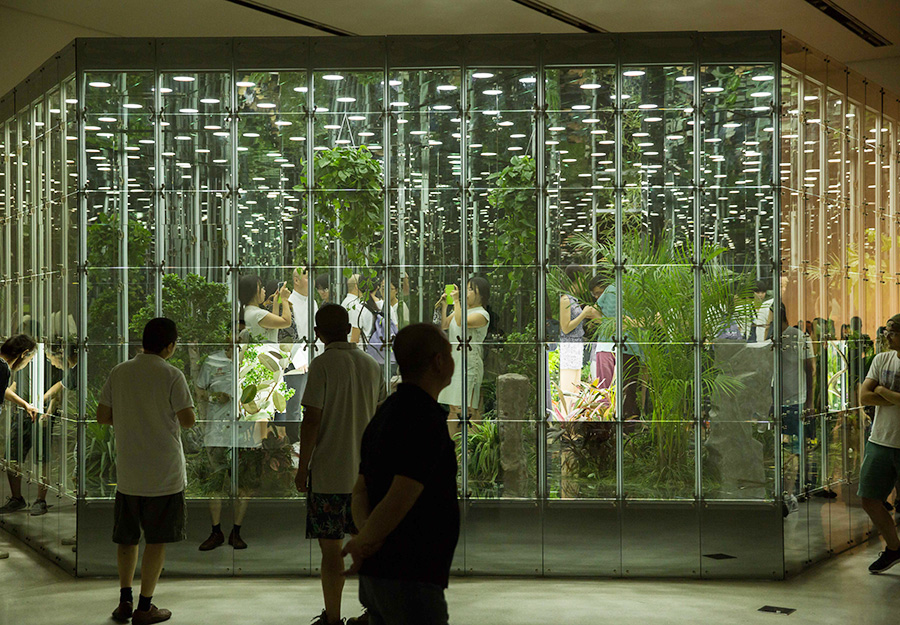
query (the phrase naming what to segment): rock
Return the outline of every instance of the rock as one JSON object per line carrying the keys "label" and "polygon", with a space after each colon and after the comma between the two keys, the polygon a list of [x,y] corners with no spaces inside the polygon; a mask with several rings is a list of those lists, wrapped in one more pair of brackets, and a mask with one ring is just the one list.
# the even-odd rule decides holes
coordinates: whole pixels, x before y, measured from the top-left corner
{"label": "rock", "polygon": [[519,374],[502,374],[497,379],[497,416],[500,440],[500,458],[503,481],[503,492],[505,497],[527,497],[530,491],[527,482],[527,471],[523,437],[523,426],[528,417],[529,399],[531,392],[531,386],[527,377]]}
{"label": "rock", "polygon": [[733,392],[714,392],[711,399],[709,435],[705,443],[710,468],[717,474],[721,482],[721,496],[738,499],[763,499],[767,493],[763,444],[753,438],[753,419],[766,419],[772,404],[772,381],[774,362],[770,343],[746,343],[742,341],[716,341],[715,346],[715,365],[724,375],[739,381],[743,387]]}

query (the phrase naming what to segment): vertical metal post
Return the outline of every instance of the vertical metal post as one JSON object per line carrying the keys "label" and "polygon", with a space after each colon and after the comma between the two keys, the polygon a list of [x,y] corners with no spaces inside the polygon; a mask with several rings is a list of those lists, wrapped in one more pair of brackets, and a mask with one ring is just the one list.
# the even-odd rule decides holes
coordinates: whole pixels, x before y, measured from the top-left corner
{"label": "vertical metal post", "polygon": [[[460,187],[461,191],[460,204],[460,265],[463,280],[459,280],[460,301],[455,304],[462,307],[462,316],[461,333],[464,338],[467,334],[467,307],[465,303],[466,284],[464,282],[469,274],[468,235],[469,179],[468,171],[469,119],[470,114],[468,96],[468,61],[466,58],[461,66],[460,103],[461,112],[460,117]],[[467,468],[468,448],[467,434],[468,418],[468,381],[466,375],[468,356],[464,343],[453,347],[460,351],[461,357],[459,362],[462,370],[462,395],[460,419],[460,475],[463,498],[468,500],[468,472]]]}
{"label": "vertical metal post", "polygon": [[[12,209],[10,187],[11,171],[9,167],[11,150],[15,149],[10,145],[8,130],[11,120],[5,120],[0,125],[0,143],[4,148],[4,152],[0,161],[0,174],[3,174],[0,183],[3,192],[4,202],[4,209],[0,215],[0,244],[4,250],[10,250],[10,225],[13,213]],[[13,273],[11,265],[14,259],[11,254],[5,254],[0,262],[6,271],[0,277],[0,296],[5,304],[0,312],[0,336],[9,336],[11,332],[10,322],[11,278]],[[6,409],[6,401],[0,407],[0,425],[9,431],[8,416],[11,411]],[[5,457],[10,457],[10,442],[8,438],[0,448]]]}
{"label": "vertical metal post", "polygon": [[624,306],[623,301],[623,274],[624,270],[623,247],[624,230],[623,207],[624,180],[623,169],[624,101],[622,97],[624,91],[623,66],[621,51],[621,41],[618,41],[615,68],[614,112],[615,156],[616,171],[615,176],[615,241],[614,282],[617,294],[616,303],[616,327],[614,340],[616,361],[615,367],[616,437],[616,488],[617,498],[624,503],[626,497],[624,473],[624,425],[623,412],[624,408],[623,377],[624,350],[623,329]]}
{"label": "vertical metal post", "polygon": [[154,119],[153,128],[153,160],[154,166],[151,186],[153,191],[151,200],[154,222],[154,282],[153,287],[154,291],[155,315],[162,316],[162,282],[159,274],[163,265],[166,251],[164,246],[165,240],[165,209],[168,203],[166,196],[165,179],[165,164],[161,153],[164,142],[164,136],[162,123],[164,119],[164,107],[161,89],[162,85],[162,77],[158,67],[154,67],[153,76],[153,98]]}
{"label": "vertical metal post", "polygon": [[[390,215],[391,143],[391,128],[392,116],[388,114],[390,87],[390,71],[388,55],[385,53],[384,57],[382,89],[383,93],[382,103],[384,123],[382,131],[383,174],[383,223],[382,262],[385,269],[384,279],[386,288],[382,294],[383,302],[383,315],[381,319],[375,318],[373,322],[382,324],[383,336],[387,337],[390,344],[390,334],[389,330],[391,319],[390,290],[390,276],[396,269],[396,264],[390,240],[390,230],[391,226]],[[393,347],[388,344],[388,348],[384,353],[383,374],[386,387],[390,386],[391,371],[390,364],[390,351]],[[402,228],[402,223],[398,221],[398,228]],[[398,312],[402,307],[398,305]]]}
{"label": "vertical metal post", "polygon": [[695,472],[694,499],[699,502],[702,498],[702,471],[701,432],[703,397],[703,387],[702,383],[703,369],[702,356],[703,344],[706,338],[702,334],[703,305],[702,294],[702,257],[701,253],[703,242],[701,218],[703,185],[702,174],[703,119],[701,101],[701,64],[698,48],[695,53],[693,72],[694,78],[693,83],[693,150],[692,169],[693,217],[692,264],[694,291],[693,305],[694,309],[693,322],[694,326],[693,347],[694,372],[693,403],[694,468]]}
{"label": "vertical metal post", "polygon": [[536,81],[535,142],[534,151],[535,155],[537,220],[536,227],[537,263],[536,324],[536,342],[537,367],[535,386],[538,404],[537,420],[536,424],[537,474],[536,497],[540,500],[547,499],[549,492],[547,469],[547,420],[548,408],[546,398],[549,381],[548,352],[546,329],[547,312],[546,308],[547,278],[549,269],[547,219],[548,204],[547,198],[545,128],[547,117],[545,67],[544,66],[543,44],[539,49],[539,57],[536,70]]}
{"label": "vertical metal post", "polygon": [[[223,207],[227,242],[226,247],[226,259],[229,269],[226,280],[229,291],[232,315],[229,333],[233,338],[230,348],[232,358],[233,388],[231,395],[232,414],[240,416],[241,381],[239,374],[241,366],[239,354],[237,330],[239,323],[239,313],[235,303],[238,297],[241,261],[239,257],[240,223],[239,219],[240,177],[238,152],[239,129],[237,89],[236,85],[237,73],[232,55],[228,73],[229,102],[230,110],[228,121],[228,128],[230,135],[230,160],[229,167],[230,183],[229,192],[225,194]],[[236,418],[231,427],[231,463],[230,500],[233,507],[239,495],[239,465],[238,442],[240,431],[240,421]],[[236,568],[232,556],[232,571]]]}
{"label": "vertical metal post", "polygon": [[[839,112],[839,130],[841,134],[840,149],[840,162],[838,168],[840,208],[841,212],[841,221],[838,233],[840,237],[839,244],[841,265],[842,283],[841,304],[843,308],[843,318],[846,318],[849,299],[848,287],[849,279],[847,256],[847,244],[850,215],[849,210],[849,196],[847,176],[847,164],[850,136],[846,131],[849,91],[848,79],[849,75],[845,68],[843,72],[841,95],[841,106]],[[841,422],[841,450],[843,467],[842,478],[843,482],[849,482],[850,476],[850,468],[849,446],[850,429],[847,417],[842,417]],[[851,408],[848,394],[848,400],[841,408],[849,413]],[[849,372],[853,363],[848,363],[848,371],[844,376],[849,384],[850,377]]]}
{"label": "vertical metal post", "polygon": [[819,477],[818,482],[824,482],[826,476],[831,474],[828,465],[828,453],[830,434],[826,425],[829,412],[828,405],[828,343],[826,339],[828,312],[828,278],[831,273],[830,269],[826,234],[830,217],[827,182],[827,150],[829,135],[827,128],[827,104],[829,93],[828,79],[830,66],[830,61],[826,58],[825,79],[822,88],[822,95],[818,102],[818,115],[817,132],[819,139],[818,167],[819,191],[818,205],[819,209],[819,234],[818,238],[819,254],[819,318],[827,322],[814,329],[818,334],[819,357],[816,362],[820,402],[815,408],[816,414],[815,433],[820,442],[818,454]]}
{"label": "vertical metal post", "polygon": [[774,429],[775,482],[774,489],[774,499],[777,504],[783,504],[783,467],[781,437],[781,412],[780,408],[781,386],[783,375],[781,368],[780,348],[781,344],[780,333],[773,330],[781,324],[779,320],[781,303],[781,275],[782,269],[781,236],[781,207],[782,188],[780,172],[780,115],[779,111],[782,107],[781,89],[783,66],[779,63],[775,76],[775,98],[776,108],[773,114],[775,129],[772,150],[773,163],[779,164],[779,167],[772,167],[773,183],[772,239],[773,247],[774,277],[772,310],[773,310],[772,339],[774,347],[774,382],[773,387]]}
{"label": "vertical metal post", "polygon": [[[313,72],[311,68],[307,67],[305,75],[307,88],[306,93],[305,115],[306,127],[306,154],[307,170],[305,193],[306,208],[305,223],[307,235],[306,240],[306,258],[308,270],[307,278],[315,278],[319,269],[316,265],[315,250],[315,203],[313,193],[313,188],[315,176],[315,128],[313,110],[314,97],[313,86]],[[314,331],[314,294],[315,284],[308,285],[307,311],[307,326],[304,330],[305,336],[308,362],[315,356],[316,342]],[[332,298],[337,292],[332,284],[329,292]],[[331,269],[325,269],[331,274]],[[332,303],[337,303],[332,299]]]}
{"label": "vertical metal post", "polygon": [[87,156],[85,150],[85,102],[86,94],[84,70],[76,57],[76,76],[75,80],[77,129],[77,208],[78,230],[77,243],[78,305],[79,363],[78,372],[79,388],[78,401],[77,446],[79,450],[77,461],[77,498],[86,498],[86,477],[85,473],[86,447],[86,423],[89,358],[88,347],[88,311],[87,220]]}
{"label": "vertical metal post", "polygon": [[[118,160],[120,175],[119,186],[118,219],[120,243],[119,248],[119,269],[121,273],[122,287],[120,293],[118,318],[120,342],[119,349],[119,361],[125,361],[129,356],[129,289],[130,285],[129,264],[129,243],[128,238],[129,226],[128,203],[128,175],[129,171],[127,155],[124,146],[127,136],[123,131],[117,142],[113,144],[115,149],[114,157]],[[127,89],[127,81],[124,71],[118,74],[119,93],[124,94]]]}
{"label": "vertical metal post", "polygon": [[883,305],[882,272],[882,263],[881,226],[885,212],[885,208],[882,204],[882,178],[881,171],[883,151],[882,147],[882,141],[884,90],[880,88],[878,96],[880,113],[877,117],[874,126],[874,141],[872,157],[874,165],[875,211],[874,253],[876,261],[874,265],[875,269],[875,275],[871,277],[874,291],[874,303],[876,315],[876,324],[880,325],[883,321],[882,317]]}
{"label": "vertical metal post", "polygon": [[[807,279],[810,254],[809,236],[804,225],[810,224],[810,201],[805,180],[807,171],[806,147],[807,125],[808,121],[805,110],[806,75],[804,66],[804,74],[798,85],[798,113],[799,117],[798,132],[798,142],[800,149],[798,156],[799,178],[801,187],[800,208],[797,229],[803,228],[804,232],[798,232],[796,238],[799,253],[797,257],[798,269],[798,327],[807,311]],[[799,407],[798,421],[798,467],[796,481],[799,490],[803,487],[802,478],[806,474],[805,433],[806,417],[803,407]],[[794,376],[796,384],[805,384],[805,369],[802,373],[803,380],[798,379],[802,372],[796,371],[781,373]],[[802,351],[805,343],[805,330],[799,327],[800,335],[796,349]],[[778,329],[779,338],[785,329],[779,324],[780,313],[776,311],[773,315],[774,324]],[[783,354],[786,347],[783,343],[778,353]],[[783,408],[784,397],[780,399],[779,410]],[[806,56],[810,55],[807,49]]]}

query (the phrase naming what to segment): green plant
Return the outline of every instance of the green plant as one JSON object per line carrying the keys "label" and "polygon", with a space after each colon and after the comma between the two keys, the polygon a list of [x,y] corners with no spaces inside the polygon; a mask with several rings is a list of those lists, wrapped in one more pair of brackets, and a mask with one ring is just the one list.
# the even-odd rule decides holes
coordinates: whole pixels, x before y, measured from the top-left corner
{"label": "green plant", "polygon": [[[537,209],[535,192],[536,176],[536,165],[533,156],[513,156],[508,166],[488,176],[487,181],[495,185],[488,195],[488,203],[496,212],[494,236],[490,240],[485,256],[495,265],[504,267],[506,275],[495,273],[493,289],[501,295],[501,310],[521,312],[523,304],[522,298],[527,297],[533,308],[534,290],[522,287],[534,281],[528,274],[537,261],[535,218]],[[501,284],[498,277],[506,278]]]}
{"label": "green plant", "polygon": [[283,381],[283,372],[289,362],[289,350],[282,350],[279,346],[268,345],[249,345],[243,348],[240,373],[241,387],[240,406],[243,418],[247,420],[258,420],[262,417],[273,418],[275,412],[284,412],[286,408],[286,401],[292,397],[294,393]]}
{"label": "green plant", "polygon": [[84,453],[84,461],[86,481],[86,489],[89,494],[98,495],[102,497],[112,496],[115,492],[116,474],[115,468],[116,448],[115,436],[112,428],[100,424],[95,421],[86,421],[84,424],[86,445]]}
{"label": "green plant", "polygon": [[[365,146],[355,147],[339,146],[317,152],[314,161],[314,172],[310,172],[308,163],[304,164],[301,183],[294,188],[305,192],[308,180],[313,179],[316,202],[316,218],[314,226],[314,261],[317,266],[331,265],[328,247],[330,243],[340,243],[344,255],[347,275],[353,272],[353,267],[362,268],[376,266],[382,259],[380,240],[383,229],[383,166]],[[306,265],[306,249],[309,233],[303,233],[300,246],[295,250],[295,264]]]}
{"label": "green plant", "polygon": [[[231,309],[228,298],[228,290],[227,285],[209,281],[201,276],[191,273],[183,277],[172,272],[162,276],[162,315],[175,321],[178,327],[179,343],[186,346],[189,358],[189,382],[197,379],[202,361],[200,346],[229,343],[231,339],[229,327],[231,320]],[[132,316],[131,331],[139,335],[147,321],[156,316],[155,299],[152,295],[147,297],[144,306]]]}
{"label": "green plant", "polygon": [[[737,379],[723,373],[715,364],[711,342],[734,323],[747,323],[753,312],[753,283],[750,274],[733,271],[722,262],[726,248],[705,242],[699,249],[701,318],[701,372],[699,381],[694,377],[694,317],[695,261],[693,245],[674,246],[653,240],[635,228],[623,231],[622,250],[626,266],[622,274],[623,329],[629,346],[638,353],[651,404],[647,454],[653,458],[653,481],[677,493],[693,489],[693,463],[690,456],[693,439],[694,390],[699,382],[703,396],[734,396],[741,386]],[[581,238],[577,243],[583,251],[595,248],[599,258],[615,259],[615,251],[609,240],[598,244],[589,238]],[[598,334],[612,337],[615,333],[615,319],[605,317],[598,325]]]}
{"label": "green plant", "polygon": [[[119,215],[115,213],[99,213],[87,227],[87,273],[89,309],[87,319],[87,340],[94,345],[110,346],[119,344],[122,339],[119,323],[121,292],[127,290],[129,306],[135,308],[145,301],[149,287],[147,283],[147,272],[139,268],[123,269],[119,254],[122,241],[119,235]],[[152,242],[152,233],[137,220],[128,219],[127,228],[128,262],[141,268],[148,261]],[[117,353],[110,349],[96,349],[89,354],[91,370],[107,371],[117,364]],[[129,316],[130,311],[125,311],[125,318]]]}
{"label": "green plant", "polygon": [[[498,497],[500,493],[501,466],[500,461],[500,434],[498,424],[492,415],[486,415],[482,421],[472,421],[467,425],[468,434],[467,438],[468,452],[467,462],[469,493],[471,497]],[[457,433],[454,438],[457,444],[457,453],[459,458],[461,433]]]}
{"label": "green plant", "polygon": [[[553,412],[555,420],[562,422],[585,421],[613,421],[615,417],[615,391],[614,386],[606,388],[600,386],[600,380],[596,379],[588,383],[577,381],[578,393],[574,400],[553,402]],[[551,385],[557,396],[562,398],[563,394],[556,383],[551,380]]]}

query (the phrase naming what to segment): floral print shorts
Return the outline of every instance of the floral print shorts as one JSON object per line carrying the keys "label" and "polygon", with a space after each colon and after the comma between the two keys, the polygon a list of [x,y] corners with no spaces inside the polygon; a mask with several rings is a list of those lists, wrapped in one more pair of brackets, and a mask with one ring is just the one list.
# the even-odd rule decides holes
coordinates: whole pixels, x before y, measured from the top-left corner
{"label": "floral print shorts", "polygon": [[359,532],[353,523],[351,509],[351,494],[319,494],[309,491],[307,498],[307,514],[306,539],[343,539],[346,534],[355,535]]}

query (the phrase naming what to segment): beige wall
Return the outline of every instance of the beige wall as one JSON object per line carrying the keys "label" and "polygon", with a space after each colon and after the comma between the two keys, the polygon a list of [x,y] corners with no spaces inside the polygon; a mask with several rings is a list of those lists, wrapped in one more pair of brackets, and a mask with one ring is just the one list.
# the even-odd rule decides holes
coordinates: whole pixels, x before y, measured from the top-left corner
{"label": "beige wall", "polygon": [[[218,0],[0,0],[0,96],[6,93],[75,37],[119,36],[124,37],[181,36],[327,36],[323,32]],[[672,3],[659,0],[633,0],[624,11],[618,3],[600,3],[595,0],[556,0],[555,5],[611,31],[783,29],[900,95],[900,46],[873,48],[800,0],[757,0],[753,3],[733,0],[681,0]],[[432,33],[454,34],[470,32],[577,32],[575,28],[506,0],[369,0],[363,3],[354,0],[267,0],[267,4],[363,35]],[[895,0],[843,1],[843,5],[889,38],[895,44],[900,44],[900,11]],[[477,24],[472,24],[471,15],[478,15]]]}

